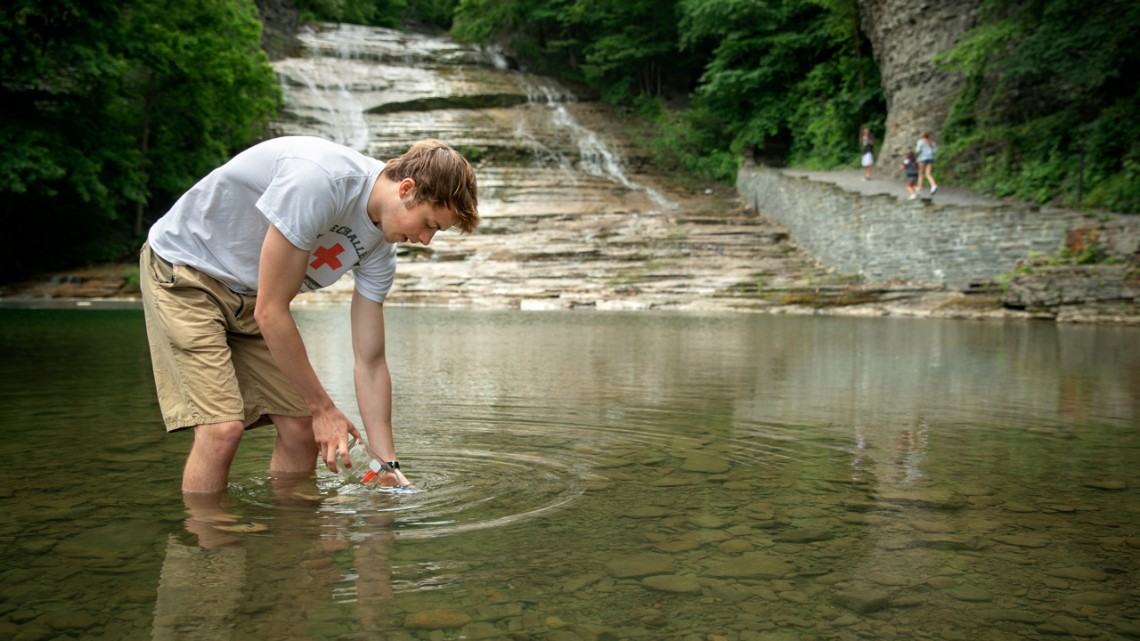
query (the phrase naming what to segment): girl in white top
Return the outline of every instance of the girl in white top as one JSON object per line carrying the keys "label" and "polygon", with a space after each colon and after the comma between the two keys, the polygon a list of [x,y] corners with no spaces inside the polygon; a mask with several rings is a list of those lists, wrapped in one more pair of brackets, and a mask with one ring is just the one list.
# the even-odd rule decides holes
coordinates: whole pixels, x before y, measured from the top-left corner
{"label": "girl in white top", "polygon": [[930,192],[932,196],[939,189],[934,179],[932,172],[937,147],[931,139],[929,132],[923,130],[916,145],[915,153],[919,167],[919,173],[917,190],[921,191],[924,174],[930,185]]}

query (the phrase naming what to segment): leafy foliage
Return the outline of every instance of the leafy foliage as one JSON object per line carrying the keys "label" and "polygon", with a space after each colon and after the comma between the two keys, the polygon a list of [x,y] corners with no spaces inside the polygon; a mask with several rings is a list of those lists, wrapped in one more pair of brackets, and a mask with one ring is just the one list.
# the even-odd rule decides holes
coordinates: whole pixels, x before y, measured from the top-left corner
{"label": "leafy foliage", "polygon": [[883,104],[876,65],[863,53],[856,0],[616,0],[550,1],[460,0],[453,31],[458,37],[481,42],[504,41],[535,69],[584,84],[610,103],[637,104],[657,125],[653,146],[660,162],[691,170],[702,176],[733,181],[741,154],[749,150],[780,162],[793,161],[823,168],[847,165],[856,157],[858,130],[868,124],[881,133]]}
{"label": "leafy foliage", "polygon": [[301,20],[337,22],[395,28],[412,20],[448,30],[451,26],[457,0],[296,0],[296,4]]}
{"label": "leafy foliage", "polygon": [[63,264],[115,259],[136,247],[143,225],[204,173],[256,139],[277,108],[280,91],[266,55],[260,49],[260,28],[252,4],[245,0],[186,0],[174,4],[135,0],[113,3],[90,3],[77,0],[12,0],[0,15],[0,96],[8,112],[0,127],[0,193],[4,200],[2,220],[7,229],[24,227],[30,216],[50,221],[52,232],[37,242],[22,243],[4,256],[6,278]]}
{"label": "leafy foliage", "polygon": [[942,136],[951,141],[948,165],[958,177],[998,196],[1011,196],[1041,203],[1091,206],[1126,212],[1140,212],[1140,181],[1136,181],[1140,158],[1140,76],[1126,70],[1140,67],[1140,4],[1126,0],[1109,0],[1091,4],[1074,0],[992,0],[986,5],[987,19],[942,60],[948,68],[965,74],[967,86],[952,108]]}

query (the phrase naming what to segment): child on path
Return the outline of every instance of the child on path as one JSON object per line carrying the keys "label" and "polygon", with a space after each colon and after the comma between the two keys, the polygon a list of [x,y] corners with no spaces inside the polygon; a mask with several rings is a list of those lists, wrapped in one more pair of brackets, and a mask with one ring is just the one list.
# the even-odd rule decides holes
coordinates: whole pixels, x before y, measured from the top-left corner
{"label": "child on path", "polygon": [[865,172],[864,180],[868,182],[871,178],[872,169],[874,161],[874,145],[875,139],[873,134],[869,128],[864,128],[861,137],[862,155],[860,160]]}
{"label": "child on path", "polygon": [[917,161],[919,165],[919,172],[917,190],[921,191],[923,178],[924,174],[930,184],[930,193],[932,196],[938,191],[938,186],[935,182],[932,172],[937,147],[933,142],[928,131],[922,131],[916,146],[915,152],[917,156]]}
{"label": "child on path", "polygon": [[910,200],[917,198],[917,192],[916,185],[919,178],[919,169],[914,152],[908,152],[904,158],[899,168],[905,171],[907,180],[907,188]]}
{"label": "child on path", "polygon": [[150,230],[140,256],[140,287],[159,402],[167,432],[193,427],[194,438],[182,476],[183,495],[217,495],[225,491],[232,462],[245,430],[272,422],[277,430],[269,471],[289,477],[314,473],[318,455],[332,472],[338,472],[337,462],[350,467],[349,438],[362,439],[359,431],[331,399],[312,366],[289,304],[299,292],[327,287],[351,270],[355,281],[350,312],[356,400],[373,456],[383,462],[382,485],[408,485],[397,460],[392,427],[392,381],[386,360],[383,303],[394,279],[397,243],[429,244],[436,232],[454,227],[469,233],[479,224],[475,174],[467,159],[439,140],[417,142],[405,155],[385,163],[321,138],[293,136],[271,139],[247,149],[196,183]]}

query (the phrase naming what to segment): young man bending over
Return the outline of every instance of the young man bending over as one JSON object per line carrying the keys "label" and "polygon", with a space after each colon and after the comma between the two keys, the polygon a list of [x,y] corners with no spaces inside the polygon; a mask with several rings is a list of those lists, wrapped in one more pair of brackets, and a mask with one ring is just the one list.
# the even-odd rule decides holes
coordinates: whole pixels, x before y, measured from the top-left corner
{"label": "young man bending over", "polygon": [[155,379],[167,432],[194,428],[194,441],[183,472],[183,493],[222,493],[227,486],[230,466],[245,430],[271,421],[278,431],[269,470],[284,475],[313,473],[318,455],[333,472],[352,464],[348,452],[351,437],[361,439],[360,432],[331,399],[315,373],[289,308],[298,293],[329,286],[351,269],[355,282],[350,311],[356,398],[370,448],[383,464],[382,485],[408,485],[398,465],[391,420],[391,380],[385,356],[383,302],[394,280],[397,242],[429,244],[436,232],[454,227],[469,233],[478,225],[476,178],[469,162],[446,144],[432,139],[415,144],[406,154],[386,164],[329,141],[311,137],[283,137],[265,141],[241,153],[197,183],[150,230],[140,258],[140,280]]}

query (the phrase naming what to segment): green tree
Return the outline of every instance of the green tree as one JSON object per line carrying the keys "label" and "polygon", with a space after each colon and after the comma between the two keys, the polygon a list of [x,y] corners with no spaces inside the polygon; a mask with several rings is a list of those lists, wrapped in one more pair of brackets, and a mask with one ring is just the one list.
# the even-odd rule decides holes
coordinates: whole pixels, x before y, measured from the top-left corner
{"label": "green tree", "polygon": [[[138,169],[149,191],[169,200],[219,163],[263,134],[265,124],[275,115],[279,101],[279,85],[260,44],[261,27],[249,1],[184,0],[174,5],[143,4],[125,14],[124,27],[136,36],[124,42],[119,52],[126,66],[121,83],[126,121],[134,123],[139,159]],[[142,233],[146,199],[137,200],[134,234]]]}
{"label": "green tree", "polygon": [[[862,54],[855,5],[851,2],[806,3],[796,0],[684,0],[681,4],[680,42],[687,51],[707,42],[716,43],[693,98],[692,126],[712,128],[700,139],[720,142],[713,150],[693,150],[693,154],[714,153],[738,157],[749,151],[771,163],[787,162],[829,168],[850,162],[854,141],[868,114],[879,112],[882,101],[875,65]],[[719,161],[713,166],[719,178],[730,180],[735,176],[735,167]]]}
{"label": "green tree", "polygon": [[296,0],[295,4],[298,9],[301,20],[335,22],[395,28],[399,28],[409,22],[416,22],[444,29],[450,29],[458,0]]}
{"label": "green tree", "polygon": [[1128,212],[1140,212],[1140,86],[1140,77],[1132,70],[1140,66],[1140,5],[1130,0],[1107,0],[1093,4],[1074,0],[992,0],[984,6],[984,21],[942,59],[947,67],[963,74],[967,81],[943,128],[943,137],[951,142],[947,166],[960,178],[995,195],[1073,206],[1079,204]]}
{"label": "green tree", "polygon": [[34,270],[98,260],[116,259],[136,246],[143,224],[201,175],[256,139],[277,108],[279,87],[259,43],[260,28],[249,0],[190,0],[172,5],[154,0],[131,0],[115,3],[90,3],[77,0],[12,0],[0,14],[0,97],[7,111],[0,127],[0,195],[3,205],[0,223],[11,229],[24,228],[29,220],[46,221],[51,230],[4,254],[5,277],[15,278]]}
{"label": "green tree", "polygon": [[687,92],[685,79],[692,76],[684,59],[677,56],[675,0],[550,0],[546,1],[460,0],[452,33],[459,39],[487,44],[494,42],[508,45],[532,71],[552,74],[587,87],[609,102],[617,104],[626,103],[641,95],[661,95],[672,89]]}

